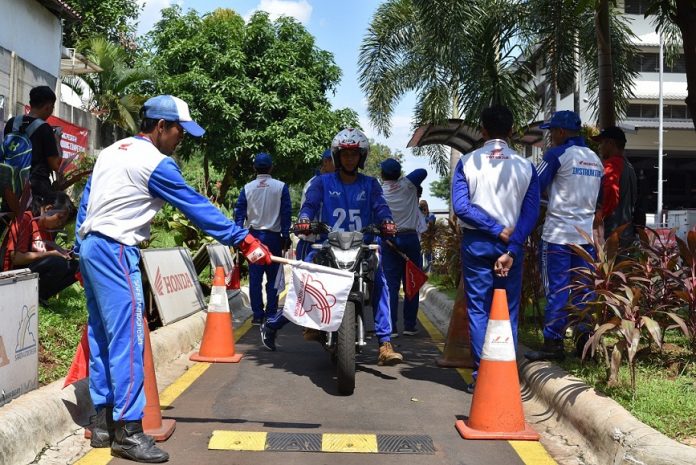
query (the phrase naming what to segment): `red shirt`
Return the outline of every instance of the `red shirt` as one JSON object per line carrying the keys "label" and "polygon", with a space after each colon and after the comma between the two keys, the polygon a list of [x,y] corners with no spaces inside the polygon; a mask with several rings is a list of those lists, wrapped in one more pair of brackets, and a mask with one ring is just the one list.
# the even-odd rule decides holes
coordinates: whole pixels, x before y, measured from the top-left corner
{"label": "red shirt", "polygon": [[13,267],[11,256],[13,252],[20,252],[25,253],[30,252],[40,252],[48,250],[45,241],[53,241],[52,235],[47,231],[40,229],[37,219],[34,219],[31,211],[26,211],[21,218],[17,218],[12,221],[10,228],[5,239],[5,245],[6,251],[3,264],[3,271],[11,270]]}
{"label": "red shirt", "polygon": [[604,175],[602,179],[602,212],[603,218],[609,217],[618,206],[620,198],[620,182],[624,166],[624,157],[620,155],[613,155],[604,161]]}

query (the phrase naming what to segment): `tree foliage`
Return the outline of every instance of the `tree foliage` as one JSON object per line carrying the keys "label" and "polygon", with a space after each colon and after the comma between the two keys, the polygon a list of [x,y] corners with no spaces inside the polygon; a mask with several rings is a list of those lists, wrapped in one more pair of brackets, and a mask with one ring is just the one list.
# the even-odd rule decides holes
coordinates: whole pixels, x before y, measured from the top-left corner
{"label": "tree foliage", "polygon": [[[81,52],[91,61],[102,68],[102,72],[77,76],[67,76],[62,80],[83,98],[83,107],[97,116],[100,121],[133,133],[137,131],[138,112],[145,99],[138,91],[137,86],[144,81],[152,79],[154,75],[152,69],[141,67],[131,67],[127,64],[128,55],[124,48],[102,37],[95,37],[81,43]],[[84,97],[83,84],[90,90]]]}
{"label": "tree foliage", "polygon": [[392,152],[392,150],[386,145],[376,142],[372,139],[370,139],[370,152],[365,164],[364,174],[380,179],[381,175],[380,163],[388,158],[393,158],[403,164],[403,154],[399,151]]}
{"label": "tree foliage", "polygon": [[439,179],[432,181],[430,184],[430,191],[433,196],[444,200],[449,202],[451,194],[451,181],[449,176],[444,176]]}
{"label": "tree foliage", "polygon": [[284,17],[272,22],[266,12],[256,12],[247,23],[233,10],[223,9],[201,16],[193,9],[184,14],[178,6],[162,10],[162,18],[151,33],[152,63],[160,75],[157,91],[176,95],[188,102],[193,116],[208,131],[201,141],[186,140],[179,151],[186,158],[196,149],[202,152],[205,164],[209,163],[224,173],[220,190],[223,198],[231,185],[242,185],[253,177],[252,162],[255,154],[262,151],[271,153],[274,159],[274,173],[281,179],[290,183],[306,181],[310,166],[317,164],[322,152],[339,129],[357,123],[357,113],[348,109],[333,111],[326,95],[334,91],[341,74],[330,53],[316,47],[314,39],[301,24],[291,18]]}
{"label": "tree foliage", "polygon": [[135,23],[142,9],[137,0],[66,0],[80,15],[82,19],[77,22],[66,23],[64,27],[64,45],[71,47],[77,47],[80,41],[96,36],[102,36],[115,43],[130,47],[134,44],[133,39],[135,31]]}

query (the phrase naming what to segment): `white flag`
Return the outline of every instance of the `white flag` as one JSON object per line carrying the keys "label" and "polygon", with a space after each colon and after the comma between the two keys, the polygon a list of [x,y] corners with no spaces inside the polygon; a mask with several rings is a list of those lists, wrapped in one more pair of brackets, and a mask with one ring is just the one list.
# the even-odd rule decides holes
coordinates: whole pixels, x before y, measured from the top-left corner
{"label": "white flag", "polygon": [[342,320],[348,296],[353,284],[354,277],[352,272],[335,269],[306,262],[293,261],[291,266],[292,274],[292,281],[288,291],[282,313],[291,321],[302,326],[329,332],[338,330]]}

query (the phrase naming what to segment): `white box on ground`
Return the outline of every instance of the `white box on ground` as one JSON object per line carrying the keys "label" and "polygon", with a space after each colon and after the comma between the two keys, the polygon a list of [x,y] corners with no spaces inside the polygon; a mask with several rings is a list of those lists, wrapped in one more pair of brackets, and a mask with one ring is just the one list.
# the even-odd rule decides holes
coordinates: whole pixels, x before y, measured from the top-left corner
{"label": "white box on ground", "polygon": [[38,387],[38,274],[31,272],[27,269],[23,269],[0,273],[0,322],[0,389],[0,406],[21,395]]}
{"label": "white box on ground", "polygon": [[149,249],[141,251],[143,263],[162,322],[165,325],[175,322],[205,308],[205,302],[190,254],[187,249],[180,247],[175,248]]}

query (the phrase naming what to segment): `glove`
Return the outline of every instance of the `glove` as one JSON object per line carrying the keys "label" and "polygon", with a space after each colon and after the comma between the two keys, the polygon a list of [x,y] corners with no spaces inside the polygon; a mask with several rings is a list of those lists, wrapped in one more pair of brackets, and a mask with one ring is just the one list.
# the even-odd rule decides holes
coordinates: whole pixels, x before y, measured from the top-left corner
{"label": "glove", "polygon": [[311,224],[308,218],[300,218],[295,224],[293,228],[293,232],[296,234],[310,234]]}
{"label": "glove", "polygon": [[290,237],[283,237],[281,238],[282,244],[282,249],[284,253],[288,251],[292,245],[292,241]]}
{"label": "glove", "polygon": [[272,255],[267,247],[257,239],[250,234],[248,234],[237,246],[249,262],[252,263],[262,265],[269,265],[272,263],[271,259]]}
{"label": "glove", "polygon": [[384,220],[380,226],[381,234],[387,236],[395,236],[397,231],[397,228],[395,223],[391,220]]}

